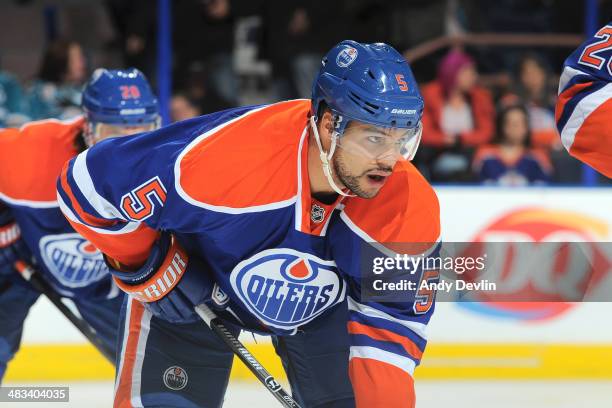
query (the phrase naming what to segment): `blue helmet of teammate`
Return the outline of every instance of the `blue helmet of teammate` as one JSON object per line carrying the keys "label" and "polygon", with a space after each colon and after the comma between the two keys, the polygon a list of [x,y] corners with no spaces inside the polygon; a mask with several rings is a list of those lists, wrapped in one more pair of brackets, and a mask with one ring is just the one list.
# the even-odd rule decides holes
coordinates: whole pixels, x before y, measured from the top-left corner
{"label": "blue helmet of teammate", "polygon": [[321,114],[320,109],[323,102],[335,116],[335,131],[341,136],[349,120],[356,120],[382,127],[419,128],[424,104],[414,77],[406,60],[392,47],[384,43],[364,44],[345,39],[329,51],[322,61],[322,65],[318,74],[314,81],[312,91],[312,114],[316,116]]}
{"label": "blue helmet of teammate", "polygon": [[140,71],[134,68],[121,70],[96,69],[83,92],[81,105],[89,122],[130,126],[135,126],[150,123],[157,123],[159,119],[159,108],[157,99],[152,91],[146,78]]}

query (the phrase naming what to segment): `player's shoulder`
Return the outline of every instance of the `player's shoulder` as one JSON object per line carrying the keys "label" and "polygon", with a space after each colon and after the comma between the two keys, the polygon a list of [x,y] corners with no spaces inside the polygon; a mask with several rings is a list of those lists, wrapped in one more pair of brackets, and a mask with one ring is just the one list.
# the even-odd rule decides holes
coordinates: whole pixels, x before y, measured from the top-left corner
{"label": "player's shoulder", "polygon": [[157,182],[168,195],[168,200],[174,199],[207,209],[237,213],[248,207],[263,210],[288,205],[290,201],[295,199],[297,189],[298,149],[304,138],[310,104],[306,99],[259,106],[250,106],[230,109],[175,123],[154,131],[131,136],[108,139],[98,143],[75,159],[72,173],[86,175],[99,183],[111,183],[110,189],[121,194],[151,182]]}
{"label": "player's shoulder", "polygon": [[392,174],[376,197],[371,199],[353,198],[348,199],[344,208],[345,220],[351,229],[364,238],[380,242],[436,242],[440,236],[440,212],[438,199],[434,190],[428,182],[410,162],[400,161],[396,165]]}
{"label": "player's shoulder", "polygon": [[0,131],[0,191],[5,201],[23,203],[55,202],[55,181],[60,173],[63,164],[77,153],[75,142],[84,125],[84,120],[81,116],[71,120],[63,121],[53,119],[30,122],[17,129],[7,129]]}
{"label": "player's shoulder", "polygon": [[234,118],[202,132],[180,152],[174,168],[177,192],[187,201],[199,206],[221,208],[271,208],[295,199],[297,191],[297,175],[300,150],[307,135],[308,113],[310,109],[310,100],[293,100],[257,107],[243,111]]}
{"label": "player's shoulder", "polygon": [[0,141],[6,144],[17,147],[23,146],[28,148],[37,147],[32,152],[48,152],[55,147],[61,148],[65,145],[74,145],[75,137],[83,130],[84,124],[84,119],[81,115],[72,119],[68,120],[48,119],[30,122],[26,123],[19,128],[0,129]]}
{"label": "player's shoulder", "polygon": [[596,31],[594,35],[588,38],[577,48],[568,57],[564,62],[564,68],[560,82],[559,93],[578,83],[583,83],[593,79],[608,81],[612,78],[612,72],[605,67],[605,63],[612,54],[612,50],[601,46],[603,43],[602,39],[604,39],[612,34],[612,22],[610,22]]}

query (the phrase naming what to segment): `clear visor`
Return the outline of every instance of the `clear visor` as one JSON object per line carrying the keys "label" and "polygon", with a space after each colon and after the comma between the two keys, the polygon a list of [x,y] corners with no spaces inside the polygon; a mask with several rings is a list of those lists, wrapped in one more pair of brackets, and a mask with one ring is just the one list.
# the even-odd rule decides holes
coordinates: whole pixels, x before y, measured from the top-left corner
{"label": "clear visor", "polygon": [[139,133],[151,131],[159,128],[159,124],[157,120],[156,122],[152,122],[135,125],[124,125],[101,123],[97,123],[92,126],[90,145],[92,145],[102,140],[112,137],[116,137],[127,136]]}
{"label": "clear visor", "polygon": [[407,160],[413,160],[421,140],[422,126],[420,122],[416,128],[408,128],[380,127],[363,123],[357,122],[347,126],[341,137],[338,138],[337,146],[352,154],[364,156],[373,159],[381,159],[394,156],[401,155]]}

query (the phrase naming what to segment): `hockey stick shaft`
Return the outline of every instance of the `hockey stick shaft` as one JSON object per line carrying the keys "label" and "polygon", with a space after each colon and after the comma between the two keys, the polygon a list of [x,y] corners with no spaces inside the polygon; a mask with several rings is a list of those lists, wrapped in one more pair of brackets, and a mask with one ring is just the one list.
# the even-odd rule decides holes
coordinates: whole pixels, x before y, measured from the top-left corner
{"label": "hockey stick shaft", "polygon": [[113,350],[100,339],[93,328],[86,322],[77,316],[62,302],[61,297],[49,283],[42,278],[40,274],[31,266],[22,261],[17,261],[14,266],[24,279],[30,283],[34,288],[45,295],[68,320],[88,339],[111,364],[115,364],[114,354]]}
{"label": "hockey stick shaft", "polygon": [[291,408],[300,408],[300,406],[281,386],[274,378],[257,360],[236,337],[223,323],[207,305],[201,304],[195,307],[195,311],[201,317],[214,333],[216,333],[237,356],[284,407]]}

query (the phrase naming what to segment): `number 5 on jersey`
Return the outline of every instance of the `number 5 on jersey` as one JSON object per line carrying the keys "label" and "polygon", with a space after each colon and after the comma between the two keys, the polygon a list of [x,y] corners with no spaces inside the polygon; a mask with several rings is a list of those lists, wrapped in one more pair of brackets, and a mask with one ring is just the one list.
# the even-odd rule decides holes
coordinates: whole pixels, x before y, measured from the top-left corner
{"label": "number 5 on jersey", "polygon": [[160,179],[156,176],[134,189],[129,193],[124,195],[121,200],[121,208],[128,218],[135,221],[142,221],[153,215],[156,207],[156,202],[162,207],[166,199],[166,190]]}
{"label": "number 5 on jersey", "polygon": [[436,293],[434,289],[431,289],[431,284],[437,283],[439,280],[439,270],[424,270],[420,279],[415,297],[415,301],[413,307],[414,313],[418,315],[427,313],[432,307]]}

